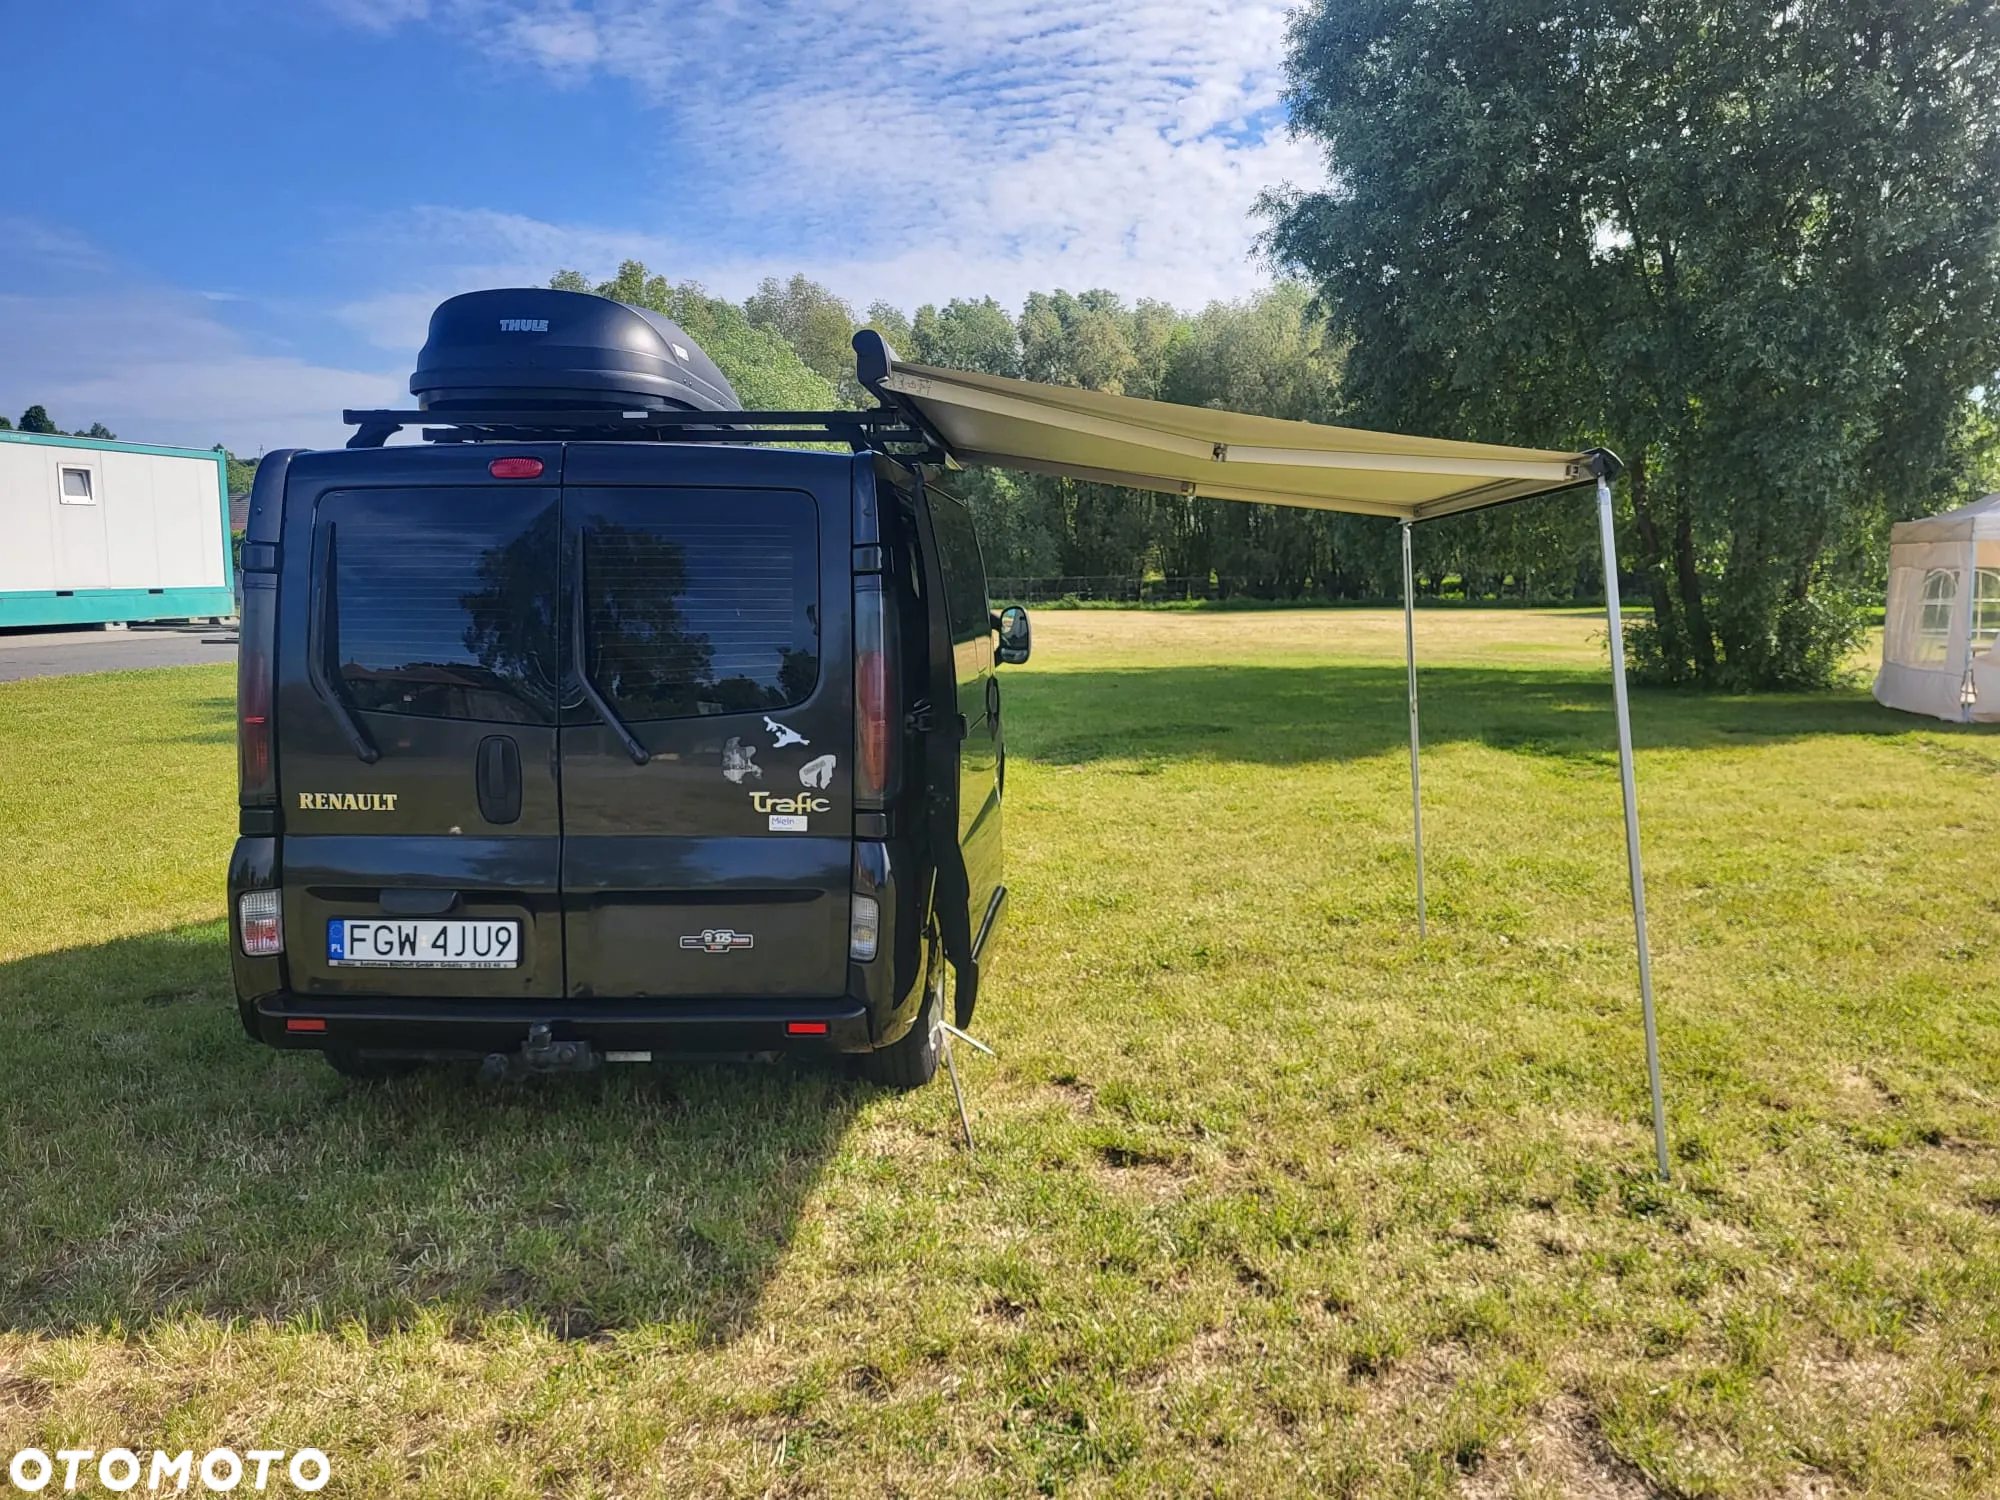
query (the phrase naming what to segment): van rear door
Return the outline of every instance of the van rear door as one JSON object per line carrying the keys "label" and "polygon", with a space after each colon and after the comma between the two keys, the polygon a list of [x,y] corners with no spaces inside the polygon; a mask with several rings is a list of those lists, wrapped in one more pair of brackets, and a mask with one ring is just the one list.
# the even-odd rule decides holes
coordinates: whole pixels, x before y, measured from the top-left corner
{"label": "van rear door", "polygon": [[[556,740],[559,490],[551,483],[338,488],[341,455],[324,455],[331,472],[313,483],[313,455],[294,464],[287,513],[278,768],[284,820],[284,917],[291,988],[300,995],[520,999],[561,997],[563,981]],[[485,462],[422,452],[410,465],[483,478]],[[560,449],[550,446],[539,450],[552,480],[559,471]]]}
{"label": "van rear door", "polygon": [[[814,454],[761,454],[763,487],[743,487],[744,453],[700,483],[713,458],[691,450],[680,462],[677,486],[610,482],[645,470],[628,453],[571,447],[565,515],[564,634],[573,676],[562,713],[563,876],[570,997],[831,998],[845,991],[852,850],[848,461]],[[575,483],[594,468],[607,483]]]}

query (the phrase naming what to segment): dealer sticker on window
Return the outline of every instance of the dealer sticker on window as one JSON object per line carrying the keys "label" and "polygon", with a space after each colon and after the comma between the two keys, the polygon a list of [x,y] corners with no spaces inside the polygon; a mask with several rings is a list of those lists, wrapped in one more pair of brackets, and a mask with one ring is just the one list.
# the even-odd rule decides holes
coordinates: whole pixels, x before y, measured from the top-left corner
{"label": "dealer sticker on window", "polygon": [[768,820],[769,830],[775,832],[808,832],[808,817],[800,815],[770,814]]}

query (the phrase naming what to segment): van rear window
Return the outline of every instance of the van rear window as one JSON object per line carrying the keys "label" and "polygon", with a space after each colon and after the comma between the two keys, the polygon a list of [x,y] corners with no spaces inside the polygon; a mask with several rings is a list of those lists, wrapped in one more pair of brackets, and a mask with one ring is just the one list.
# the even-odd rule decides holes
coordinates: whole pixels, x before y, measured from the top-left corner
{"label": "van rear window", "polygon": [[787,708],[805,701],[817,682],[820,659],[818,509],[811,496],[794,490],[568,489],[564,502],[581,542],[586,606],[585,661],[592,681],[622,719],[634,722]]}
{"label": "van rear window", "polygon": [[554,490],[482,488],[347,491],[326,495],[318,510],[319,545],[335,544],[335,594],[328,611],[341,684],[356,710],[428,717],[552,724],[558,667],[555,623],[560,528]]}

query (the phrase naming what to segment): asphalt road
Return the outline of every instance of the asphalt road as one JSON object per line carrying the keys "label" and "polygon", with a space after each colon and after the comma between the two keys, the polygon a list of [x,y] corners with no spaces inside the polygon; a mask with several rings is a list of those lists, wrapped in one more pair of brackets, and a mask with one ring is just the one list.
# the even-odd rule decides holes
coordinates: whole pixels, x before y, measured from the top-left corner
{"label": "asphalt road", "polygon": [[15,634],[0,631],[0,681],[145,668],[235,661],[237,637],[235,626],[195,625],[136,625],[124,630],[78,629]]}

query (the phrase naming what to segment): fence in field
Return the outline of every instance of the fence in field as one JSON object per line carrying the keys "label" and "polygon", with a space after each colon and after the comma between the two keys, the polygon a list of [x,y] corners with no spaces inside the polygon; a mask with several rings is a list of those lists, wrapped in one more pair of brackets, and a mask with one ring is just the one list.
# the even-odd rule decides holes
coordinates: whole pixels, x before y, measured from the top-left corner
{"label": "fence in field", "polygon": [[[1273,592],[1265,582],[1236,576],[1182,577],[1143,577],[1139,575],[1052,576],[1040,577],[994,575],[989,578],[988,596],[994,604],[1072,601],[1082,602],[1141,603],[1204,600],[1256,600],[1279,604],[1324,605],[1334,600],[1311,588],[1299,596]],[[1516,591],[1513,587],[1468,596],[1463,581],[1450,576],[1440,582],[1419,579],[1419,601],[1428,604],[1451,602],[1497,606],[1600,605],[1602,592],[1561,593]],[[1628,606],[1627,613],[1645,613],[1644,577],[1621,575],[1621,590],[1640,601]],[[1371,600],[1341,598],[1339,602],[1400,605],[1400,595]]]}
{"label": "fence in field", "polygon": [[1149,602],[1229,597],[1240,590],[1236,580],[1213,578],[1158,578],[1133,575],[1100,576],[1010,577],[995,576],[989,580],[989,595],[994,601],[1028,603],[1073,599],[1098,602]]}

